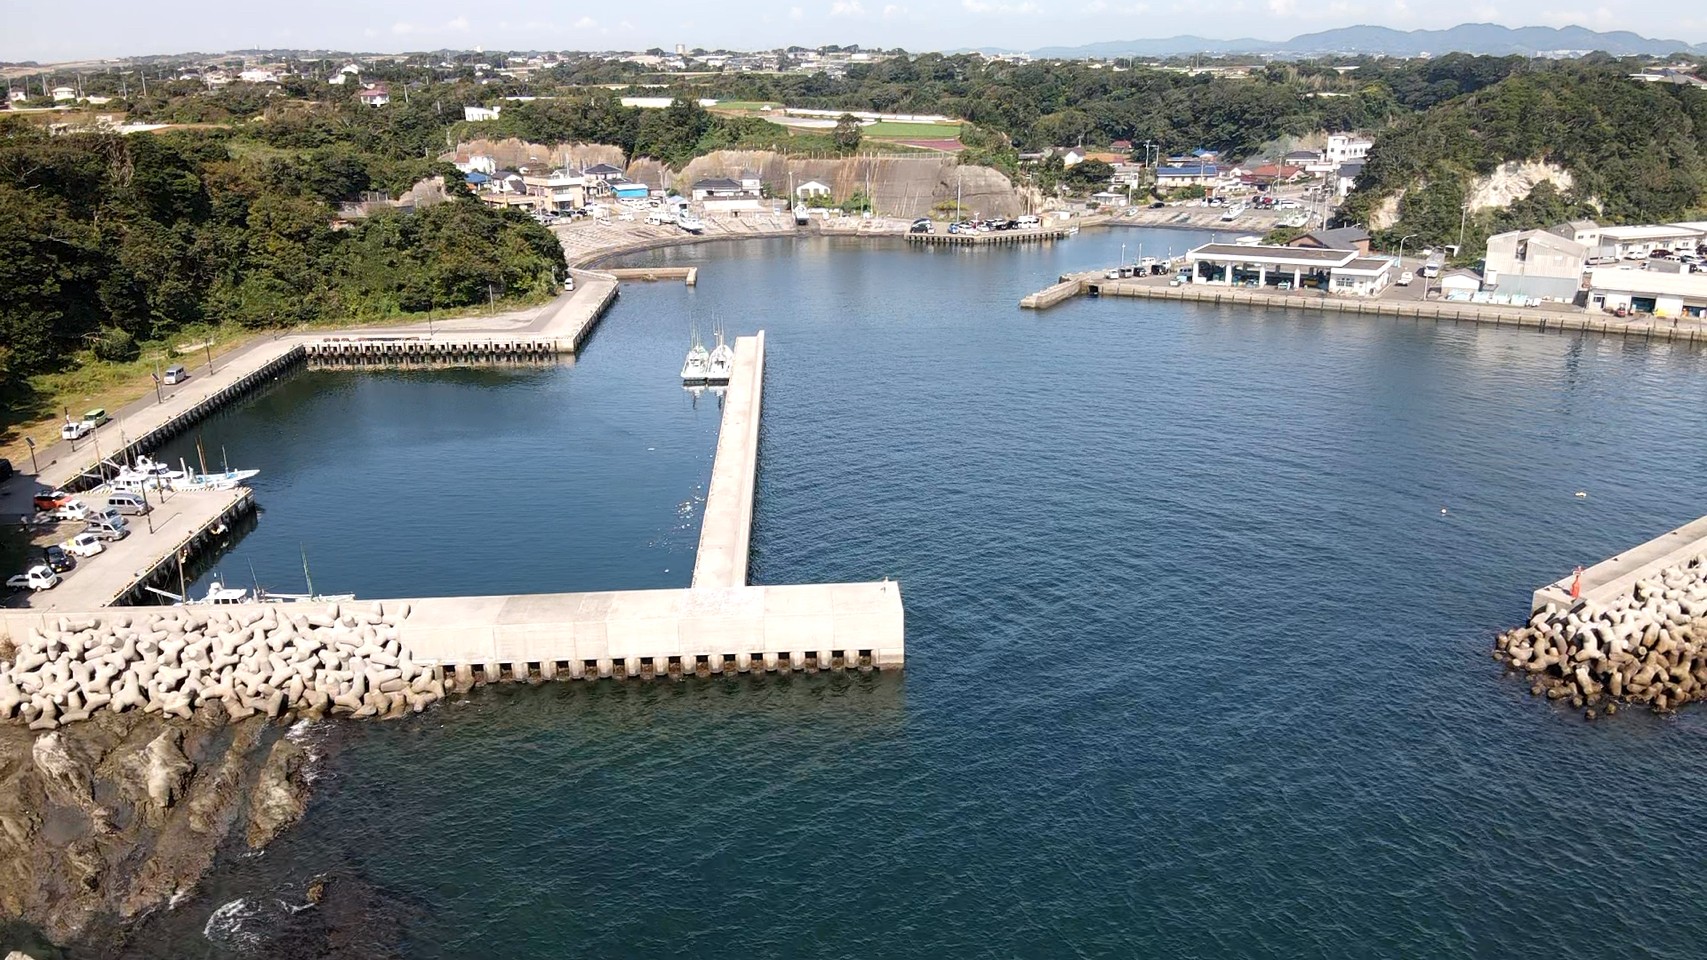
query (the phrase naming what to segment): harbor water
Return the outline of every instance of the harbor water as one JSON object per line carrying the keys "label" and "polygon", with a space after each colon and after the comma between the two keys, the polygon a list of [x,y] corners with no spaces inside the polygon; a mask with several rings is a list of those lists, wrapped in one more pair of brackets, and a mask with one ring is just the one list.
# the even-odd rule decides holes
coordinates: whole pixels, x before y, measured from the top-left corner
{"label": "harbor water", "polygon": [[1701,350],[1505,329],[1126,300],[1077,300],[1040,315],[1015,305],[1060,273],[1201,242],[1184,232],[1104,231],[1041,247],[920,249],[857,241],[771,241],[662,250],[626,262],[700,265],[699,286],[629,284],[572,368],[297,375],[205,424],[202,446],[258,468],[259,524],[215,564],[229,580],[292,589],[306,551],[317,588],[374,597],[685,585],[716,434],[716,400],[675,383],[690,329],[767,330],[768,352],[752,571],[756,583],[900,578],[908,607],[906,673],[494,687],[402,723],[332,723],[309,735],[326,756],[307,818],[259,856],[227,855],[194,898],[156,919],[125,952],[158,957],[292,956],[285,910],[320,873],[358,878],[364,954],[418,957],[1316,957],[1697,956],[1707,931],[1694,799],[1707,790],[1707,712],[1597,720],[1532,698],[1489,657],[1493,632],[1524,619],[1532,588],[1698,516],[1707,502]]}

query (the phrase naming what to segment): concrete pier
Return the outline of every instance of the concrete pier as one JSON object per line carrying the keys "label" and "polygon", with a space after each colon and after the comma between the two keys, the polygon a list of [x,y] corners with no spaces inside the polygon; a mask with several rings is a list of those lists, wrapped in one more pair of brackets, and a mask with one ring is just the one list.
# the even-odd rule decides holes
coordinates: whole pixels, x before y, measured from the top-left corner
{"label": "concrete pier", "polygon": [[1062,239],[1076,232],[1076,227],[1023,229],[983,233],[937,233],[923,234],[908,233],[904,236],[909,244],[922,245],[976,246],[1014,244]]}
{"label": "concrete pier", "polygon": [[643,267],[641,268],[606,268],[601,271],[619,280],[651,282],[656,281],[681,280],[687,286],[695,286],[697,282],[698,267]]}
{"label": "concrete pier", "polygon": [[735,339],[735,357],[724,405],[713,470],[702,521],[702,528],[692,582],[694,587],[740,587],[746,585],[756,475],[764,361],[764,332]]}
{"label": "concrete pier", "polygon": [[1165,281],[1109,280],[1097,274],[1063,275],[1056,284],[1021,299],[1021,308],[1046,309],[1077,295],[1130,297],[1283,310],[1313,310],[1318,312],[1389,317],[1524,328],[1557,333],[1595,333],[1654,341],[1707,343],[1707,326],[1658,320],[1624,320],[1579,311],[1569,312],[1443,301],[1391,301],[1327,295],[1271,293],[1210,284],[1167,285]]}
{"label": "concrete pier", "polygon": [[[1691,559],[1707,555],[1707,517],[1703,517],[1598,563],[1584,570],[1581,583],[1581,597],[1603,606],[1630,594],[1636,582],[1652,577],[1668,569],[1687,565]],[[1535,591],[1532,597],[1532,612],[1540,610],[1550,603],[1567,610],[1574,602],[1569,593],[1574,574],[1568,575]]]}
{"label": "concrete pier", "polygon": [[[149,493],[153,509],[150,515],[126,517],[130,534],[122,540],[106,542],[103,553],[80,561],[76,568],[62,575],[62,582],[52,589],[27,596],[29,609],[53,611],[88,611],[111,605],[149,601],[144,586],[153,584],[178,593],[177,563],[180,556],[194,556],[219,535],[212,531],[230,528],[233,522],[254,508],[253,493],[248,488],[173,494],[162,503],[156,490]],[[68,522],[60,525],[67,539],[82,529],[82,523]],[[98,509],[105,506],[104,499],[95,495],[78,498]]]}

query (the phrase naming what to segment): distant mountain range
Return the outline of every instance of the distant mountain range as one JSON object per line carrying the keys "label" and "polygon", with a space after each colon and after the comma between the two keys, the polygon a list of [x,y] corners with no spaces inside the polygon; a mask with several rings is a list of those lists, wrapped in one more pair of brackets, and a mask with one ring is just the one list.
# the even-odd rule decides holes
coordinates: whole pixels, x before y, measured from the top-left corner
{"label": "distant mountain range", "polygon": [[1300,35],[1284,41],[1245,39],[1221,40],[1193,36],[1101,42],[1073,47],[1046,47],[1028,52],[1038,58],[1164,57],[1197,54],[1227,55],[1248,54],[1288,58],[1359,54],[1410,57],[1456,52],[1492,55],[1539,55],[1601,51],[1615,55],[1646,55],[1661,56],[1683,52],[1707,55],[1707,44],[1692,44],[1678,40],[1648,38],[1629,31],[1600,32],[1577,26],[1512,28],[1490,23],[1464,24],[1445,29],[1403,31],[1381,26],[1353,26]]}

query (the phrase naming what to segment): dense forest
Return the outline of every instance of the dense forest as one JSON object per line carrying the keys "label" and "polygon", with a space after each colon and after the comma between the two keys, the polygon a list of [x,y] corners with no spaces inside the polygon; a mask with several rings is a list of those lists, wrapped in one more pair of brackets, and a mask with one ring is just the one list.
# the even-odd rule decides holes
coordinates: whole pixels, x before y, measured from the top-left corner
{"label": "dense forest", "polygon": [[79,355],[127,360],[143,341],[158,341],[189,325],[230,322],[257,328],[339,319],[385,316],[482,303],[495,296],[533,297],[548,294],[566,270],[561,247],[549,232],[523,215],[499,213],[471,199],[452,200],[407,215],[388,210],[336,230],[331,201],[395,174],[395,159],[335,146],[301,156],[244,157],[224,137],[193,133],[125,137],[107,134],[46,135],[36,127],[7,117],[0,124],[0,310],[0,392],[39,372],[57,369]]}
{"label": "dense forest", "polygon": [[1385,200],[1402,194],[1399,222],[1388,233],[1417,233],[1427,242],[1455,242],[1471,182],[1508,160],[1539,160],[1558,165],[1571,175],[1573,187],[1563,192],[1546,183],[1509,207],[1468,218],[1465,247],[1480,250],[1487,234],[1521,226],[1543,225],[1578,215],[1610,223],[1660,222],[1682,218],[1707,206],[1707,93],[1687,86],[1632,82],[1618,63],[1539,62],[1484,89],[1442,103],[1425,112],[1402,116],[1382,130],[1364,173],[1343,212],[1348,219],[1364,223]]}

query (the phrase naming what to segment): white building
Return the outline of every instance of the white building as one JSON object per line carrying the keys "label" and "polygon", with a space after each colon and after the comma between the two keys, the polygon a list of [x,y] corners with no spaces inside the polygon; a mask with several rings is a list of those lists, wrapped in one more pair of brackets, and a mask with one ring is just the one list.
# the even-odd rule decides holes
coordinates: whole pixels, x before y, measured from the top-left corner
{"label": "white building", "polygon": [[1549,231],[1523,230],[1499,234],[1488,238],[1483,271],[1483,284],[1486,289],[1500,294],[1574,303],[1580,289],[1588,252],[1587,246]]}
{"label": "white building", "polygon": [[477,106],[464,106],[464,117],[466,122],[485,122],[499,119],[502,109],[502,105],[496,105],[491,107]]}
{"label": "white building", "polygon": [[799,184],[795,189],[796,197],[801,200],[817,197],[829,197],[832,192],[829,186],[814,180]]}
{"label": "white building", "polygon": [[1352,134],[1330,134],[1323,152],[1324,162],[1337,165],[1366,159],[1374,144],[1372,140]]}
{"label": "white building", "polygon": [[1468,270],[1459,269],[1447,272],[1440,277],[1437,284],[1444,299],[1468,300],[1481,290],[1482,278]]}
{"label": "white building", "polygon": [[56,86],[51,90],[52,99],[57,103],[72,101],[77,100],[77,92],[75,88],[68,86]]}
{"label": "white building", "polygon": [[1621,258],[1644,259],[1656,249],[1674,250],[1685,246],[1692,250],[1707,237],[1707,231],[1684,226],[1624,226],[1600,228],[1600,246],[1595,252],[1597,256]]}
{"label": "white building", "polygon": [[1601,244],[1601,228],[1594,220],[1581,219],[1564,222],[1549,228],[1549,232],[1584,246],[1592,254]]}
{"label": "white building", "polygon": [[1312,285],[1341,295],[1370,296],[1379,294],[1390,282],[1392,262],[1389,258],[1363,256],[1356,250],[1327,249],[1256,244],[1210,243],[1191,250],[1185,255],[1192,283],[1229,286],[1272,287],[1293,290]]}
{"label": "white building", "polygon": [[1621,309],[1633,313],[1647,313],[1659,318],[1707,318],[1707,274],[1668,273],[1631,268],[1601,267],[1590,270],[1587,304],[1589,310],[1617,311]]}
{"label": "white building", "polygon": [[278,78],[274,71],[266,69],[246,69],[239,73],[238,80],[250,83],[278,83]]}

